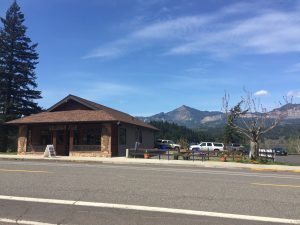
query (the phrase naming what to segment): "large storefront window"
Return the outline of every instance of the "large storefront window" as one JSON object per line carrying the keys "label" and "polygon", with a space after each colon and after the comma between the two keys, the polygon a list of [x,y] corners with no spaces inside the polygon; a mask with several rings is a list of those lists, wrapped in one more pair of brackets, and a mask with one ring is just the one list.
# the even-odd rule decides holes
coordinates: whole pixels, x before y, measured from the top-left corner
{"label": "large storefront window", "polygon": [[74,145],[100,145],[101,143],[101,128],[90,128],[86,127],[88,128],[82,128],[74,131]]}
{"label": "large storefront window", "polygon": [[40,145],[44,146],[45,145],[52,144],[52,133],[50,131],[44,130],[46,131],[41,131],[40,141]]}
{"label": "large storefront window", "polygon": [[122,145],[126,145],[126,128],[120,128],[119,131],[119,144]]}
{"label": "large storefront window", "polygon": [[142,130],[139,128],[137,128],[135,132],[135,138],[137,142],[142,143],[143,139],[142,134]]}

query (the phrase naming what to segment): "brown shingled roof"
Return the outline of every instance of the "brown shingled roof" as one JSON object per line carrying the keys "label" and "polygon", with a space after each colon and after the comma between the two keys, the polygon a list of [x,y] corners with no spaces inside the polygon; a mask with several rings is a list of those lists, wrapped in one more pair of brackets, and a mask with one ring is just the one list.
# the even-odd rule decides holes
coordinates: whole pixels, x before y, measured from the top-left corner
{"label": "brown shingled roof", "polygon": [[[113,109],[93,102],[87,100],[73,95],[70,95],[65,98],[51,107],[45,112],[40,113],[28,116],[8,122],[6,124],[17,124],[15,125],[24,124],[51,123],[64,123],[87,122],[97,122],[114,121],[118,121],[126,123],[144,127],[155,130],[159,130],[153,126],[142,121],[130,115]],[[92,110],[80,110],[58,111],[52,111],[56,108],[70,99],[71,99],[84,105]]]}

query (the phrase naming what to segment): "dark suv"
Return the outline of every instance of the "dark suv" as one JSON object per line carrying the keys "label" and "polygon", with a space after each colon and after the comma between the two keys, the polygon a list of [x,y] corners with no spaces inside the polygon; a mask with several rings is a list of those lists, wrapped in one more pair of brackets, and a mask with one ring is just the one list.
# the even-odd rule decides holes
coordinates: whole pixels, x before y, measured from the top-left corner
{"label": "dark suv", "polygon": [[278,147],[272,149],[274,150],[276,155],[283,156],[287,156],[287,152],[284,148]]}

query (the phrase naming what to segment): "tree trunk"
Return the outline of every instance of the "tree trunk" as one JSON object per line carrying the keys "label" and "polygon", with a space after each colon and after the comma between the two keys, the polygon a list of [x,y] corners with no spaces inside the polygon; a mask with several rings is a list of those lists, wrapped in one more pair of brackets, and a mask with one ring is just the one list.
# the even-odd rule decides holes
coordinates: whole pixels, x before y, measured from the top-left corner
{"label": "tree trunk", "polygon": [[250,143],[250,147],[249,158],[252,160],[256,160],[258,157],[258,152],[259,146],[258,141],[255,141],[251,140]]}

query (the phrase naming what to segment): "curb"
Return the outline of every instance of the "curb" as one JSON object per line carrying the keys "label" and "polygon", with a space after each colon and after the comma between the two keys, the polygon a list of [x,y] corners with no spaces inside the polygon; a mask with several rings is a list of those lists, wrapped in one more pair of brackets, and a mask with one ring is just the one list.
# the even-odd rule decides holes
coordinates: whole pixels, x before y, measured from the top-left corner
{"label": "curb", "polygon": [[251,171],[261,171],[276,172],[287,172],[300,173],[300,170],[291,170],[281,169],[277,169],[261,168],[250,168]]}

